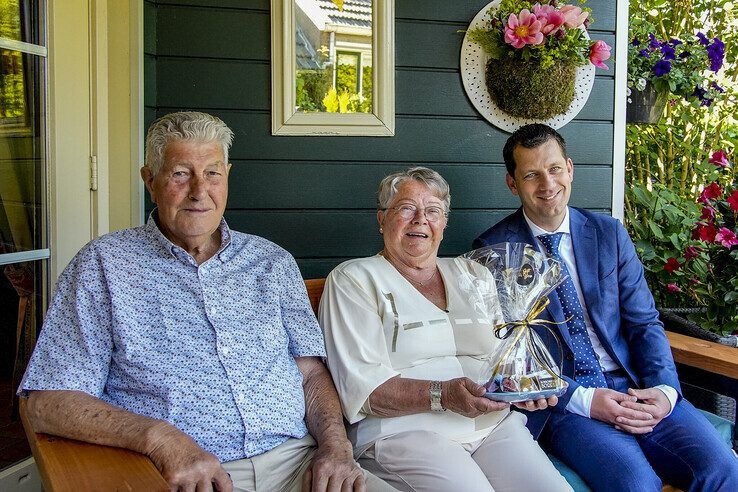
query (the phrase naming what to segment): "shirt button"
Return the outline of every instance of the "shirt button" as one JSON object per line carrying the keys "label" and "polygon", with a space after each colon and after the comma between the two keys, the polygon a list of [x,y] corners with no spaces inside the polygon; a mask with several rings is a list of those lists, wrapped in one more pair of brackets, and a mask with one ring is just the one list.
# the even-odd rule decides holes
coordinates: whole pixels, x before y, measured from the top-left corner
{"label": "shirt button", "polygon": [[222,350],[223,355],[228,356],[230,353],[230,349],[228,347],[224,347]]}

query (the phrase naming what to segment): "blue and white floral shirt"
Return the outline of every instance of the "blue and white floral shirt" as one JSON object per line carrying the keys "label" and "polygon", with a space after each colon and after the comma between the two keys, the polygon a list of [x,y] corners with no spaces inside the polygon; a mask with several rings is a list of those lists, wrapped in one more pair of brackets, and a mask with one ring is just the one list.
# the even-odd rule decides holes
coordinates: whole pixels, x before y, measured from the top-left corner
{"label": "blue and white floral shirt", "polygon": [[222,243],[219,252],[199,266],[190,255],[160,234],[153,213],[145,226],[111,233],[92,241],[79,252],[59,278],[56,293],[19,391],[38,390],[80,390],[131,412],[168,421],[193,438],[203,448],[225,462],[264,453],[292,437],[301,438],[307,434],[302,379],[294,358],[304,356],[325,356],[322,333],[313,314],[296,262],[286,251],[261,237],[230,231],[224,220],[220,224]]}

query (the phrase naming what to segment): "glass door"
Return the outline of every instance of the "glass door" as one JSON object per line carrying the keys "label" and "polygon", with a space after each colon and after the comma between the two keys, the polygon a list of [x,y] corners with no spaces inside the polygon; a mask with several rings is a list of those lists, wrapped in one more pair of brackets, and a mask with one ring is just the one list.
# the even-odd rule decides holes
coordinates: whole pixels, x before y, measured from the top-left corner
{"label": "glass door", "polygon": [[46,91],[47,54],[45,28],[45,2],[38,0],[0,0],[0,470],[28,457],[30,453],[18,415],[18,402],[15,393],[35,343],[45,310],[48,287],[48,260],[50,256],[48,237]]}

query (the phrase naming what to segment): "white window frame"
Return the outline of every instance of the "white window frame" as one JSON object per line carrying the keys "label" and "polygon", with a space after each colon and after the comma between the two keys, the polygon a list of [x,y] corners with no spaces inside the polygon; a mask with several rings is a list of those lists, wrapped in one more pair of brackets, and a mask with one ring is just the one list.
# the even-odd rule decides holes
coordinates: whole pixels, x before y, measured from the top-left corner
{"label": "white window frame", "polygon": [[393,136],[395,129],[394,40],[394,0],[374,0],[373,7],[372,63],[374,72],[373,97],[373,113],[305,113],[295,111],[295,83],[296,77],[295,54],[295,0],[271,0],[272,112],[272,135],[330,136]]}

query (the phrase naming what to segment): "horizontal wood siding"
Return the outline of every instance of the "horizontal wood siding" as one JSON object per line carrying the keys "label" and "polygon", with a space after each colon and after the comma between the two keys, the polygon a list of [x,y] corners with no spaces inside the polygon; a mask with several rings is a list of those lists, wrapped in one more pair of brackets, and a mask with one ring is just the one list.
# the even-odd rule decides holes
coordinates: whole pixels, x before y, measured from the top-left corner
{"label": "horizontal wood siding", "polygon": [[[270,132],[270,21],[268,0],[147,0],[145,4],[145,95],[147,123],[171,111],[194,108],[218,115],[235,130],[227,219],[232,228],[261,235],[283,246],[296,257],[305,278],[323,276],[344,259],[374,254],[382,247],[376,220],[376,185],[385,174],[416,164],[432,166],[448,180],[452,191],[452,211],[440,254],[450,257],[465,252],[477,235],[515,209],[520,202],[505,187],[501,150],[508,135],[489,124],[475,110],[464,93],[459,68],[459,55],[463,33],[459,33],[487,1],[458,0],[396,1],[396,135],[392,137],[273,137]],[[613,114],[614,85],[613,72],[598,69],[591,97],[575,121],[561,129],[576,167],[572,204],[609,214],[612,194]],[[615,1],[589,0],[596,21],[590,35],[614,45]]]}

